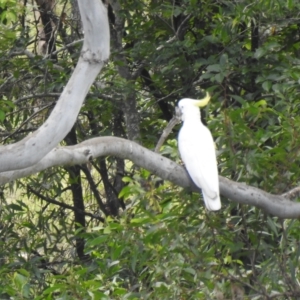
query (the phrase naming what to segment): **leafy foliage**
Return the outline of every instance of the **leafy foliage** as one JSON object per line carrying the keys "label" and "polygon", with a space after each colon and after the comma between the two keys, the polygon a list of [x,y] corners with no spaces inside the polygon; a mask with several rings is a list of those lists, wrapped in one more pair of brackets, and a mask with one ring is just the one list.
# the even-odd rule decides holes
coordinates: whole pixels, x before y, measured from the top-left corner
{"label": "leafy foliage", "polygon": [[[0,299],[234,299],[236,290],[245,299],[296,299],[300,297],[299,272],[299,220],[282,220],[266,215],[258,209],[234,204],[223,198],[223,210],[209,215],[204,209],[200,196],[180,189],[119,158],[109,157],[95,160],[91,165],[52,169],[1,187],[0,218]],[[216,141],[220,174],[231,179],[247,183],[280,195],[299,184],[299,96],[299,3],[295,1],[269,0],[245,1],[199,1],[195,0],[153,1],[122,0],[120,10],[110,6],[112,42],[111,60],[92,87],[73,129],[62,143],[70,145],[99,135],[138,136],[139,142],[152,150],[171,117],[178,99],[185,97],[200,98],[204,89],[211,92],[213,100],[203,112],[203,120],[211,130]],[[43,25],[27,2],[1,0],[0,5],[1,60],[0,69],[0,133],[3,143],[12,143],[21,139],[40,126],[50,113],[72,71],[80,52],[80,42],[68,45],[83,37],[75,16],[76,2],[56,1],[51,17],[55,30],[55,44],[59,51],[54,55],[48,46],[46,53],[39,52],[40,43],[38,31]],[[176,139],[177,127],[162,148],[161,154],[179,162]],[[82,208],[90,214],[84,216]]]}

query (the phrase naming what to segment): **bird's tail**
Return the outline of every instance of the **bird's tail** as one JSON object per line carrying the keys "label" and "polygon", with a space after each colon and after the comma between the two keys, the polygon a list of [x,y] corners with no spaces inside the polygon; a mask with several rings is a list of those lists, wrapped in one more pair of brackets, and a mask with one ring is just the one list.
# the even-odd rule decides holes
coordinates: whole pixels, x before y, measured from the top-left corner
{"label": "bird's tail", "polygon": [[214,198],[210,197],[207,195],[202,191],[203,196],[206,207],[209,211],[216,211],[220,209],[221,209],[221,202],[220,197],[217,193],[216,196]]}

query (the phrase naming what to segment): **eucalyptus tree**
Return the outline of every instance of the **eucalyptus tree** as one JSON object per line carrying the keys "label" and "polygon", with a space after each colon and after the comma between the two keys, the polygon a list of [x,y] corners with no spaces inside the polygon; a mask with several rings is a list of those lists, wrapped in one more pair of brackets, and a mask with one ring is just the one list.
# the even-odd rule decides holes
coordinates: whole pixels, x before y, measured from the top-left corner
{"label": "eucalyptus tree", "polygon": [[[2,145],[0,149],[0,182],[3,187],[2,200],[3,274],[10,274],[0,291],[15,297],[31,298],[43,292],[50,297],[57,291],[62,295],[85,297],[87,292],[97,297],[128,295],[139,297],[161,297],[167,292],[169,298],[205,298],[236,291],[250,296],[288,298],[297,297],[299,292],[298,271],[295,266],[298,250],[297,219],[300,213],[300,204],[292,200],[298,196],[298,125],[299,32],[297,11],[299,3],[291,1],[242,1],[235,3],[224,1],[87,1],[51,1],[26,2],[3,1],[1,5],[1,106],[0,113]],[[168,122],[172,120],[177,100],[186,97],[198,99],[203,96],[203,89],[212,93],[212,102],[201,117],[214,136],[218,152],[220,191],[225,208],[217,215],[206,214],[198,193],[191,195],[179,187],[197,191],[180,161],[176,142],[178,127],[169,135],[159,154],[153,151]],[[57,261],[69,271],[73,269],[68,262],[74,235],[76,252],[82,263],[92,259],[89,270],[74,269],[73,278],[55,266]],[[11,267],[12,252],[9,248],[30,253],[26,267]],[[74,284],[72,292],[66,285],[54,284],[58,273],[62,283],[70,282],[77,276],[83,284]],[[22,227],[22,233],[15,229],[12,220]],[[47,278],[42,280],[40,269],[47,273]],[[28,280],[33,273],[38,284]],[[74,219],[67,214],[69,210],[74,212]],[[9,199],[10,192],[14,192],[14,200]]]}

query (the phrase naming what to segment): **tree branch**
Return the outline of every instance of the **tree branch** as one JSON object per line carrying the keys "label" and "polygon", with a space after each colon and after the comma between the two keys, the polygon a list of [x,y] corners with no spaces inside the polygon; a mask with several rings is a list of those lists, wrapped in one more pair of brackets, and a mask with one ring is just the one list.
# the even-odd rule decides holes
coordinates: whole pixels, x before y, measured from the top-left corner
{"label": "tree branch", "polygon": [[109,46],[110,38],[107,11],[101,0],[79,0],[78,2],[82,19],[84,31],[85,31],[84,43],[78,63],[69,81],[47,121],[36,131],[22,140],[14,144],[2,146],[0,148],[0,172],[24,168],[31,166],[38,162],[62,140],[70,130],[74,124],[83,102],[88,92],[90,87],[109,56],[110,51]]}
{"label": "tree branch", "polygon": [[[114,137],[100,137],[85,141],[77,145],[73,146],[55,148],[36,164],[32,167],[20,170],[0,173],[0,184],[4,184],[14,179],[24,177],[38,172],[54,166],[70,165],[86,163],[96,157],[112,155],[125,159],[129,159],[137,165],[150,171],[165,180],[168,180],[179,186],[186,188],[190,188],[192,191],[199,192],[199,189],[193,184],[186,171],[183,167],[170,160],[143,147],[134,142],[120,138]],[[282,196],[271,194],[254,187],[241,183],[235,182],[221,176],[219,176],[220,184],[220,191],[222,196],[226,197],[234,202],[255,206],[264,210],[265,212],[281,218],[300,218],[300,203],[293,202]]]}
{"label": "tree branch", "polygon": [[50,203],[58,206],[63,208],[78,212],[86,216],[88,216],[94,219],[96,219],[102,222],[106,221],[101,217],[97,215],[87,212],[84,211],[75,207],[71,206],[67,204],[53,199],[43,195],[29,186],[28,184],[26,188],[40,199],[48,203]]}
{"label": "tree branch", "polygon": [[179,110],[176,109],[176,113],[173,117],[169,122],[167,126],[163,131],[163,132],[156,146],[154,152],[158,154],[161,147],[164,143],[166,139],[167,138],[174,127],[176,125],[180,123],[181,121],[180,122]]}
{"label": "tree branch", "polygon": [[36,116],[42,112],[44,110],[53,106],[54,106],[55,102],[49,104],[44,106],[38,110],[36,111],[31,115],[16,128],[12,133],[7,136],[1,141],[2,143],[10,137],[20,132],[21,129],[27,124]]}
{"label": "tree branch", "polygon": [[22,97],[17,99],[18,100],[13,101],[14,104],[17,105],[24,101],[29,100],[31,100],[33,98],[46,98],[50,97],[53,98],[57,98],[62,94],[60,93],[45,93],[41,94],[34,94]]}

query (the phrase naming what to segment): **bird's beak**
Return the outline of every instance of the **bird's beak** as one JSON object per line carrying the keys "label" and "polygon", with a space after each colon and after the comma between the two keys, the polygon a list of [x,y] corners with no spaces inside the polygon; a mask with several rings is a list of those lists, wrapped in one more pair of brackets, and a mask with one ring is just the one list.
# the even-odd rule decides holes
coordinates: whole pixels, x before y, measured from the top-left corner
{"label": "bird's beak", "polygon": [[211,98],[208,92],[206,92],[206,95],[203,99],[197,100],[194,102],[195,106],[202,107],[206,106],[210,100]]}

